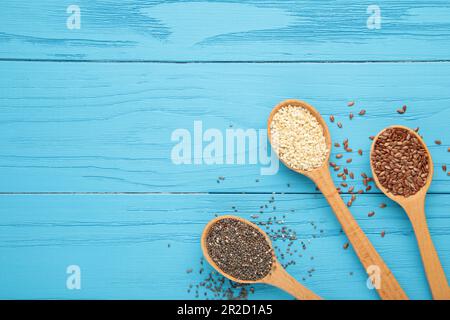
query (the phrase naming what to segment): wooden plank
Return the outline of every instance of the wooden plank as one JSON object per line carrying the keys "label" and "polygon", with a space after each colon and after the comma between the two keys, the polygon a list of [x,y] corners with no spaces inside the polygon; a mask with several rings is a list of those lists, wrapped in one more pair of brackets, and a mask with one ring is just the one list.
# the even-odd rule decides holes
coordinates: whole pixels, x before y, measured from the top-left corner
{"label": "wooden plank", "polygon": [[296,0],[270,1],[256,0],[243,2],[237,1],[218,2],[214,1],[153,1],[149,0],[99,1],[80,0],[75,3],[81,10],[81,29],[67,29],[66,22],[70,15],[65,11],[74,2],[67,0],[46,0],[27,2],[3,0],[0,15],[2,23],[0,30],[0,59],[61,59],[65,60],[102,59],[141,60],[259,60],[359,60],[398,60],[449,59],[450,43],[450,6],[447,0],[380,0],[376,2],[381,12],[381,29],[369,29],[366,22],[373,13],[367,13],[369,3],[354,0],[334,1],[316,1]]}
{"label": "wooden plank", "polygon": [[[194,140],[194,121],[202,121],[203,131],[216,128],[225,136],[227,129],[264,130],[271,108],[285,98],[299,98],[310,102],[327,118],[332,114],[345,126],[341,129],[329,122],[333,140],[341,142],[348,137],[353,151],[337,162],[355,173],[356,190],[362,187],[360,172],[370,173],[368,152],[371,145],[369,137],[388,125],[401,124],[414,128],[418,126],[433,154],[436,170],[430,192],[449,192],[450,178],[440,167],[449,161],[448,119],[450,115],[450,64],[417,63],[413,64],[388,63],[384,64],[214,64],[177,65],[171,64],[129,64],[2,62],[0,66],[0,134],[2,141],[0,152],[0,192],[316,192],[312,183],[283,167],[274,175],[261,175],[261,169],[268,167],[258,153],[265,153],[266,140],[263,136],[257,144],[246,143],[244,164],[237,164],[237,154],[244,154],[236,149],[227,153],[235,157],[233,164],[194,164],[194,149],[191,156],[191,164],[175,165],[171,153],[180,140],[171,141],[172,134],[179,129],[187,129]],[[404,104],[408,105],[408,111],[402,116],[395,111]],[[250,163],[249,153],[257,154],[258,160],[255,164]],[[356,100],[355,107],[347,107],[348,100]],[[332,158],[343,150],[334,147]],[[356,115],[361,108],[367,111],[365,116]],[[443,141],[441,147],[434,144],[435,138]],[[359,147],[363,150],[363,157],[356,154]],[[348,119],[349,112],[356,114],[353,120]],[[350,157],[354,160],[350,165],[344,161]]]}
{"label": "wooden plank", "polygon": [[[320,195],[276,195],[273,201],[269,195],[28,195],[1,195],[0,200],[0,298],[41,299],[59,298],[186,299],[195,298],[195,285],[203,281],[212,269],[205,263],[203,273],[199,274],[201,253],[199,238],[204,225],[216,214],[235,214],[248,218],[259,211],[260,206],[269,205],[256,221],[267,221],[269,217],[276,217],[282,224],[272,224],[269,229],[291,228],[298,235],[290,250],[299,250],[292,256],[286,253],[287,243],[279,239],[275,243],[285,254],[284,262],[296,261],[287,269],[298,279],[314,291],[329,299],[376,299],[378,295],[366,287],[364,271],[351,248],[344,250],[343,246],[347,241],[325,200]],[[412,229],[403,211],[390,201],[385,209],[379,209],[378,204],[386,199],[381,195],[365,195],[352,207],[352,212],[410,297],[416,299],[429,299],[430,296]],[[450,273],[450,221],[447,214],[450,207],[450,195],[430,195],[427,202],[427,214],[432,236],[445,270]],[[67,290],[66,285],[66,267],[77,264],[81,270],[81,290]],[[289,297],[276,289],[258,285],[252,299],[280,299]],[[214,298],[211,294],[205,297],[201,289],[198,298]],[[375,209],[376,215],[369,218],[366,213]],[[194,285],[194,292],[187,293],[190,284]],[[383,229],[387,233],[383,239],[380,234]],[[312,277],[307,276],[313,268]],[[302,249],[302,240],[307,249]]]}

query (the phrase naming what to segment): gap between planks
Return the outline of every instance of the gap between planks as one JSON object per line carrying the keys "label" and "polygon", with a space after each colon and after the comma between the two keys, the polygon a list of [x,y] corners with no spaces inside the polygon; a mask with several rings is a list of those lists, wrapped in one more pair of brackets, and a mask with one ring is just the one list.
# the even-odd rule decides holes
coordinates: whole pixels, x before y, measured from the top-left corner
{"label": "gap between planks", "polygon": [[357,64],[380,63],[446,63],[450,63],[450,59],[441,59],[435,60],[431,59],[419,60],[144,60],[100,59],[34,59],[12,58],[0,58],[0,62],[41,62],[64,63],[120,63],[129,64],[138,63],[161,64]]}
{"label": "gap between planks", "polygon": [[[320,192],[135,192],[131,191],[129,192],[125,191],[121,192],[73,192],[66,191],[62,192],[0,192],[0,196],[5,195],[320,195]],[[450,192],[428,192],[427,195],[446,195],[450,194]],[[383,195],[383,193],[379,192],[374,192],[370,193],[360,194],[363,195],[375,195],[373,196]],[[355,193],[353,193],[344,192],[340,195],[351,195]]]}

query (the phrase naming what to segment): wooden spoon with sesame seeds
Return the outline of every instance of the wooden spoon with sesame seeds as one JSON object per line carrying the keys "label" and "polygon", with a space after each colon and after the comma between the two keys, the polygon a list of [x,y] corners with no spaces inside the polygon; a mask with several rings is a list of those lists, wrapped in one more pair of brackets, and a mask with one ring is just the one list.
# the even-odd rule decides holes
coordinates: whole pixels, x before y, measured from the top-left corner
{"label": "wooden spoon with sesame seeds", "polygon": [[[305,287],[290,275],[287,272],[278,261],[273,253],[274,252],[270,239],[264,231],[256,225],[245,219],[236,216],[228,215],[224,215],[216,218],[210,221],[205,227],[201,237],[201,247],[205,258],[212,267],[225,277],[235,282],[247,284],[252,284],[259,283],[268,284],[280,288],[293,296],[299,300],[322,300],[322,298],[310,290]],[[252,281],[238,279],[224,272],[212,259],[208,251],[207,238],[212,226],[218,222],[225,219],[230,219],[237,220],[244,223],[253,228],[263,235],[271,249],[273,258],[272,268],[268,275],[258,280]]]}
{"label": "wooden spoon with sesame seeds", "polygon": [[357,223],[336,189],[329,170],[329,158],[331,150],[331,137],[327,125],[317,110],[306,102],[291,99],[283,101],[274,108],[271,113],[268,120],[268,136],[274,151],[277,152],[272,140],[271,129],[272,120],[275,114],[282,108],[286,106],[296,106],[305,108],[316,118],[322,127],[328,150],[328,154],[320,167],[307,171],[293,168],[281,159],[282,162],[290,169],[308,177],[314,182],[323,194],[332,208],[336,216],[366,271],[371,277],[375,276],[372,270],[379,270],[379,274],[382,284],[375,287],[382,299],[393,300],[409,299],[408,298],[390,270]]}
{"label": "wooden spoon with sesame seeds", "polygon": [[[428,282],[432,293],[433,299],[440,300],[446,300],[450,299],[450,291],[446,277],[430,235],[426,220],[425,211],[425,200],[427,191],[431,183],[433,174],[433,164],[430,152],[420,136],[413,130],[404,126],[396,125],[382,130],[374,139],[371,149],[371,166],[374,179],[377,186],[383,193],[391,199],[399,204],[405,211],[410,220],[414,230],[421,255]],[[425,184],[414,194],[407,196],[399,194],[395,195],[380,183],[380,178],[377,173],[375,168],[376,164],[374,164],[372,160],[375,154],[375,146],[380,136],[388,130],[396,128],[403,129],[407,131],[411,138],[416,138],[426,152],[428,159],[428,174]]]}

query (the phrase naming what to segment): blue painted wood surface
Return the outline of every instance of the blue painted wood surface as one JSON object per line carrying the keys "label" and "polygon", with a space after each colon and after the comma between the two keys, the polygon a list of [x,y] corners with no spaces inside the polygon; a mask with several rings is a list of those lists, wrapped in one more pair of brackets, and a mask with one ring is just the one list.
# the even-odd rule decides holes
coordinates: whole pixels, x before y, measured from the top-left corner
{"label": "blue painted wood surface", "polygon": [[[280,101],[292,97],[304,99],[315,105],[326,118],[332,114],[345,126],[341,129],[328,121],[334,141],[342,142],[347,137],[353,150],[340,160],[332,160],[347,166],[345,160],[350,157],[354,160],[348,167],[355,171],[355,186],[362,187],[360,172],[370,173],[368,153],[371,145],[370,135],[374,135],[387,125],[403,124],[413,128],[419,126],[439,167],[449,159],[447,150],[450,140],[442,128],[447,128],[450,115],[450,64],[419,63],[415,64],[388,63],[384,64],[203,64],[185,65],[163,64],[121,64],[0,62],[0,71],[5,77],[0,78],[2,113],[0,132],[3,142],[0,158],[0,174],[5,178],[0,181],[0,191],[9,192],[187,192],[316,192],[314,186],[304,178],[282,167],[278,174],[261,176],[261,167],[267,167],[259,163],[243,165],[175,165],[171,158],[172,150],[178,142],[170,139],[176,129],[187,129],[194,135],[194,121],[202,121],[204,130],[215,127],[223,132],[232,125],[234,129],[265,129],[270,110]],[[450,178],[441,170],[437,170],[430,192],[447,192],[450,186]],[[406,103],[409,109],[406,114],[400,115],[395,111]],[[368,112],[363,117],[356,115],[362,108]],[[351,108],[347,107],[348,100],[355,100],[356,104]],[[332,158],[343,149],[334,147]],[[356,117],[350,121],[347,115],[352,111]],[[359,147],[364,151],[363,157],[356,154]],[[444,144],[437,146],[433,143],[440,138]],[[246,152],[255,151],[256,146],[249,146]],[[218,177],[226,178],[217,184]],[[267,142],[263,139],[262,150]],[[334,174],[336,182],[341,180]]]}
{"label": "blue painted wood surface", "polygon": [[[155,1],[78,1],[82,11],[81,30],[66,29],[66,8],[72,1],[42,1],[24,2],[5,0],[0,4],[0,177],[0,298],[32,298],[47,299],[112,298],[167,299],[196,298],[195,285],[204,280],[210,268],[199,274],[201,254],[198,241],[202,228],[215,214],[260,215],[261,220],[276,216],[296,232],[308,249],[303,250],[299,241],[295,245],[302,254],[288,270],[317,293],[331,299],[377,299],[376,293],[366,288],[366,275],[351,248],[343,250],[346,239],[327,204],[312,183],[282,167],[276,175],[261,175],[261,164],[230,165],[174,165],[169,154],[175,144],[170,138],[175,129],[193,130],[194,121],[201,120],[205,129],[265,129],[267,116],[274,105],[285,98],[301,98],[315,105],[326,118],[332,114],[345,125],[340,129],[328,121],[334,142],[348,138],[354,151],[337,161],[356,174],[350,184],[362,189],[361,172],[370,173],[368,154],[371,141],[367,138],[386,126],[396,123],[419,128],[431,150],[436,168],[426,209],[431,231],[445,270],[450,273],[450,177],[440,167],[449,163],[449,148],[450,84],[450,7],[447,1],[376,1],[382,11],[382,29],[366,29],[367,5],[356,1],[229,1],[225,2]],[[366,194],[359,195],[351,211],[412,299],[430,299],[429,293],[411,227],[403,211],[374,188]],[[82,267],[82,290],[66,290],[66,267],[72,263]],[[276,289],[258,285],[251,299],[285,299],[290,297]],[[395,111],[405,103],[409,108],[403,116]],[[198,298],[213,298],[200,290]],[[368,112],[362,117],[356,115],[362,108]],[[384,210],[378,207],[382,201],[389,205]],[[271,204],[259,214],[261,204]],[[366,217],[371,210],[377,211],[373,218]],[[343,151],[334,147],[332,157]],[[343,59],[362,63],[341,63]],[[206,63],[178,63],[198,60]],[[274,204],[268,201],[276,191]],[[357,102],[349,109],[347,101]],[[348,112],[356,114],[350,122]],[[356,153],[361,147],[363,156]],[[342,182],[333,174],[336,183]]]}
{"label": "blue painted wood surface", "polygon": [[[201,253],[199,238],[204,225],[217,214],[233,213],[249,219],[264,204],[272,205],[256,221],[262,221],[274,215],[285,224],[272,226],[276,228],[287,226],[297,232],[298,240],[292,247],[304,256],[295,258],[297,264],[287,267],[293,275],[313,290],[329,299],[377,299],[376,293],[366,288],[364,271],[351,248],[344,250],[343,245],[348,241],[328,205],[321,195],[277,195],[272,203],[270,195],[40,195],[10,195],[0,197],[0,262],[2,266],[0,298],[117,298],[124,299],[195,298],[195,292],[188,293],[189,285],[201,283],[212,268],[205,265],[205,271],[199,275]],[[386,198],[382,195],[366,195],[363,201],[356,201],[352,211],[361,226],[397,277],[399,281],[411,298],[426,299],[430,297],[412,229],[403,212],[390,201],[385,209],[379,209],[378,204]],[[430,195],[427,204],[428,217],[434,240],[446,271],[450,273],[450,251],[448,245],[450,230],[448,211],[450,204],[450,195]],[[72,264],[80,265],[82,273],[82,289],[72,291],[65,288],[65,268]],[[289,297],[278,289],[258,286],[252,298],[284,299]],[[367,212],[376,210],[375,216],[368,218]],[[302,249],[300,241],[306,242],[306,250]],[[307,270],[316,269],[309,278]],[[383,229],[387,233],[383,239],[380,234]],[[280,238],[275,244],[284,243]]]}
{"label": "blue painted wood surface", "polygon": [[[252,61],[281,60],[386,60],[447,59],[450,48],[450,3],[445,0],[380,0],[373,3],[355,0],[333,1],[284,0],[280,1],[177,1],[125,0],[121,1],[57,0],[23,1],[2,0],[0,16],[0,58],[50,59],[201,60],[248,60]],[[81,30],[66,29],[66,8],[73,4],[79,5],[81,12]],[[381,11],[381,29],[367,29],[367,9],[370,4],[377,4]]]}

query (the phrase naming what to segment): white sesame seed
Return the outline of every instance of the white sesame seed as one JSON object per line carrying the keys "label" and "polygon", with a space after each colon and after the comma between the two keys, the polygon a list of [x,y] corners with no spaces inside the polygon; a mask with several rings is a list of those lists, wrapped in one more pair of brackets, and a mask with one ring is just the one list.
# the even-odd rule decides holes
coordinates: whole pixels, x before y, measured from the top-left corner
{"label": "white sesame seed", "polygon": [[321,124],[318,121],[306,108],[299,106],[290,105],[281,107],[273,117],[270,125],[272,145],[281,160],[285,162],[290,168],[309,171],[322,166],[327,157],[329,151],[326,142]]}

